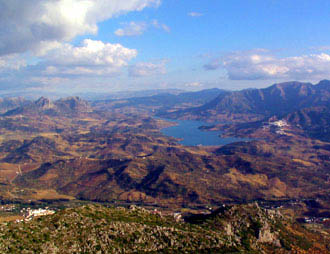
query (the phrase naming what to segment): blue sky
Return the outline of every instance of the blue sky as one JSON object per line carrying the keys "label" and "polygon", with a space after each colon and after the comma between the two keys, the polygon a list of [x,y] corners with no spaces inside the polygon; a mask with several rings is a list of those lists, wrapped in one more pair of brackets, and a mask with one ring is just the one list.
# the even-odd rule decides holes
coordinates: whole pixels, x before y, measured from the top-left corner
{"label": "blue sky", "polygon": [[9,1],[0,0],[0,20],[3,25],[0,29],[0,92],[4,94],[16,91],[67,93],[86,92],[110,92],[122,90],[138,90],[175,88],[189,90],[196,90],[213,87],[236,90],[251,87],[265,87],[274,83],[292,80],[315,82],[330,77],[330,21],[328,17],[330,9],[330,1],[318,0],[311,1],[305,0],[229,0],[206,0],[202,1],[172,0],[94,0],[15,0]]}

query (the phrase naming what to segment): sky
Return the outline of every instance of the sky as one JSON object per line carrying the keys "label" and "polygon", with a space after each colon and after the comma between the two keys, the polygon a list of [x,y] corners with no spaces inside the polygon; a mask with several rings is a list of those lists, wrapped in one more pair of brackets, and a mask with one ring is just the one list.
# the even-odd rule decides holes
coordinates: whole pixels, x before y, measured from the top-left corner
{"label": "sky", "polygon": [[330,79],[330,0],[158,0],[0,0],[0,96],[23,93],[36,94],[48,93],[61,94],[92,93],[108,93],[131,90],[169,89],[198,90],[216,87],[222,89],[236,90],[248,88],[261,88],[277,83],[295,80],[315,83],[323,79]]}

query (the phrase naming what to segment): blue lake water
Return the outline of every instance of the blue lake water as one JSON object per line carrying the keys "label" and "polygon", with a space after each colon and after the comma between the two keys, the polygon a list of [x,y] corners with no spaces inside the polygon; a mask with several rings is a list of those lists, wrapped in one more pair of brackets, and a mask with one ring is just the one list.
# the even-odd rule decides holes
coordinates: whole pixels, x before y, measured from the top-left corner
{"label": "blue lake water", "polygon": [[230,137],[223,138],[219,136],[222,133],[219,131],[203,131],[198,128],[201,126],[209,126],[210,124],[202,121],[184,120],[178,120],[172,121],[174,120],[163,119],[169,121],[175,122],[179,125],[164,128],[160,131],[165,135],[174,137],[180,139],[179,143],[186,146],[194,146],[198,145],[209,146],[214,146],[223,145],[235,142],[242,141],[248,141],[249,139],[238,138]]}

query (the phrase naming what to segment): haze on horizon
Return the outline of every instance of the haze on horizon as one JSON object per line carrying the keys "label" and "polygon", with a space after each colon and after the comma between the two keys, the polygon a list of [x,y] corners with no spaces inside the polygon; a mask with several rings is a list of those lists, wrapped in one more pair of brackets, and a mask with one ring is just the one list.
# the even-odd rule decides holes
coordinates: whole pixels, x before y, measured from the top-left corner
{"label": "haze on horizon", "polygon": [[214,87],[222,89],[236,90],[253,87],[258,88],[265,87],[275,83],[294,80],[317,83],[320,79],[330,79],[330,45],[328,13],[330,9],[330,2],[325,0],[310,1],[306,0],[277,1],[273,0],[190,1],[160,0],[14,0],[8,1],[0,0],[0,95],[13,94],[41,94],[45,93],[64,94],[89,93],[108,93],[117,91],[163,89],[199,90]]}

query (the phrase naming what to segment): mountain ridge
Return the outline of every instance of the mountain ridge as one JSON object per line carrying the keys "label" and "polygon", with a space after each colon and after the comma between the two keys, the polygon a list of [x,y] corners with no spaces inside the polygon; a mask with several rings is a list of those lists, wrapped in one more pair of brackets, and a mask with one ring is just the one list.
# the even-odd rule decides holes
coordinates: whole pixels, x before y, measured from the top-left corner
{"label": "mountain ridge", "polygon": [[329,104],[330,98],[330,81],[324,80],[315,85],[295,81],[275,84],[266,88],[258,89],[250,89],[223,93],[211,101],[199,107],[182,110],[161,115],[165,117],[180,119],[180,118],[205,119],[219,121],[233,120],[235,116],[245,114],[249,115],[256,120],[258,120],[275,115],[279,117],[306,107],[317,106],[323,106]]}
{"label": "mountain ridge", "polygon": [[8,111],[3,116],[25,115],[34,114],[45,114],[50,116],[60,114],[67,114],[67,115],[80,113],[84,113],[92,111],[89,103],[76,96],[72,96],[60,99],[53,101],[43,96],[38,99],[25,105],[16,108]]}

